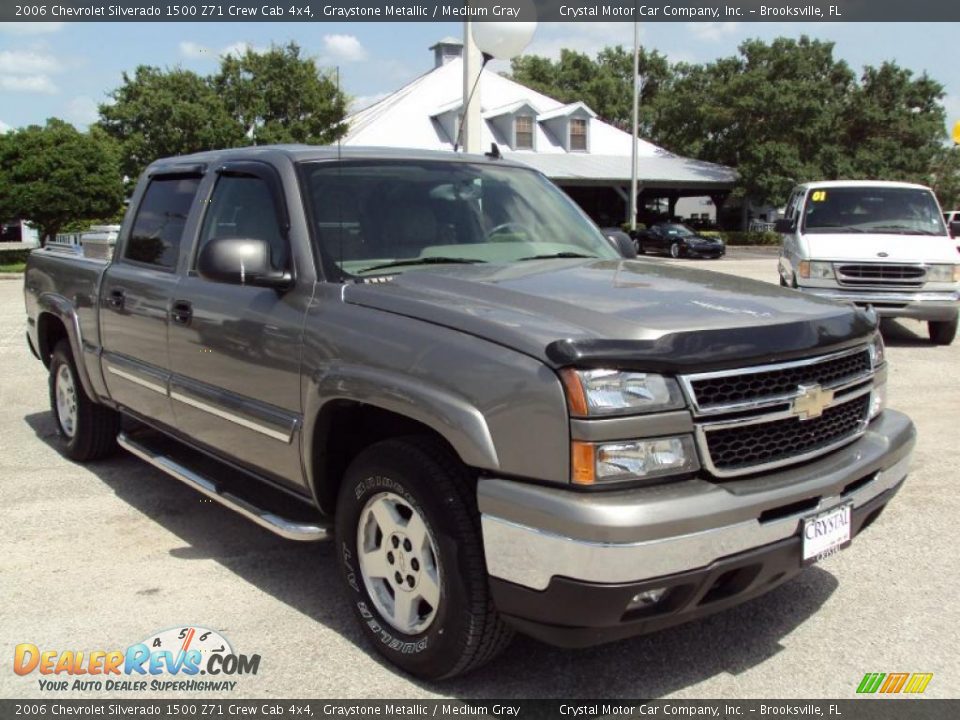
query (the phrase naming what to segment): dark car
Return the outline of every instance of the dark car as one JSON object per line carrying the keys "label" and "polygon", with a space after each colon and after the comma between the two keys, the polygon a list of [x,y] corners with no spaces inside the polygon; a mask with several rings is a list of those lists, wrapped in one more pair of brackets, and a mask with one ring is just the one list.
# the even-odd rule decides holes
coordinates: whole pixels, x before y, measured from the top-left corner
{"label": "dark car", "polygon": [[652,226],[639,234],[637,239],[638,253],[642,254],[651,251],[666,252],[673,258],[686,257],[718,258],[725,255],[725,243],[719,238],[704,237],[685,225],[676,223],[662,223]]}

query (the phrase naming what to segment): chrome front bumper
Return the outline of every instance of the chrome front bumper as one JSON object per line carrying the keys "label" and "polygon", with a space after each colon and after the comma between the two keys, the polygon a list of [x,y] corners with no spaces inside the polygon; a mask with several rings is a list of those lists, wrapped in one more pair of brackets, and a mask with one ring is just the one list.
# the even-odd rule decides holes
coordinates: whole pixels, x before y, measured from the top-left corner
{"label": "chrome front bumper", "polygon": [[843,302],[850,302],[860,305],[872,305],[879,315],[890,317],[906,317],[921,320],[951,320],[956,316],[960,307],[960,293],[947,291],[924,292],[920,291],[882,291],[872,292],[861,290],[847,290],[799,286],[798,290],[820,297]]}
{"label": "chrome front bumper", "polygon": [[700,478],[641,489],[588,494],[496,479],[480,480],[478,491],[487,566],[490,576],[536,590],[545,590],[555,576],[597,583],[635,582],[701,568],[721,558],[797,535],[801,518],[852,501],[856,509],[901,483],[907,474],[916,432],[909,418],[889,409],[873,422],[864,436],[842,449],[806,465],[751,478],[717,483]]}

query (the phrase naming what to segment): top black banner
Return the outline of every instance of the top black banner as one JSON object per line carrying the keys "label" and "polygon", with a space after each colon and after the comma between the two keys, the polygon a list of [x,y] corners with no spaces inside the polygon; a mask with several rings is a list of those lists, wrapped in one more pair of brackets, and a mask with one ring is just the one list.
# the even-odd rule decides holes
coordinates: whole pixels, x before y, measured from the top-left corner
{"label": "top black banner", "polygon": [[0,0],[0,22],[125,22],[129,21],[190,22],[359,22],[452,21],[631,22],[960,22],[960,4],[954,0],[823,0],[787,2],[779,0],[727,0],[720,2],[708,0],[473,0],[412,0],[408,2],[391,2],[383,0],[282,0],[271,2],[260,0],[176,0],[172,3],[143,0],[26,0],[22,1]]}

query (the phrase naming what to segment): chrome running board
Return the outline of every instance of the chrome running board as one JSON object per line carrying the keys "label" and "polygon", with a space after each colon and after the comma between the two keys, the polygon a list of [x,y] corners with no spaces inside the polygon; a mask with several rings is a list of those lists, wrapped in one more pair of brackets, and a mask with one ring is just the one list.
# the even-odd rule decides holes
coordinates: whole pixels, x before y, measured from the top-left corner
{"label": "chrome running board", "polygon": [[221,488],[215,481],[192,470],[166,454],[152,450],[148,445],[135,441],[125,433],[119,433],[117,440],[118,444],[129,452],[215,501],[236,512],[266,529],[288,540],[311,542],[332,539],[332,527],[318,524],[292,520],[275,514]]}

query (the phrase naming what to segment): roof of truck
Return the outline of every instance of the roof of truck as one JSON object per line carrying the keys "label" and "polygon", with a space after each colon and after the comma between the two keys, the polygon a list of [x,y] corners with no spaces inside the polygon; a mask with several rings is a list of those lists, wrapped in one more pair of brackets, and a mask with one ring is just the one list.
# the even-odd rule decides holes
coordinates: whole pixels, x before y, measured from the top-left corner
{"label": "roof of truck", "polygon": [[283,145],[252,146],[229,149],[205,151],[197,153],[160,159],[151,164],[150,168],[161,168],[199,163],[223,162],[230,160],[263,159],[285,157],[294,162],[341,159],[350,160],[398,160],[491,163],[521,167],[525,165],[505,159],[495,159],[484,155],[404,148],[376,147],[318,146],[303,144],[287,144]]}

